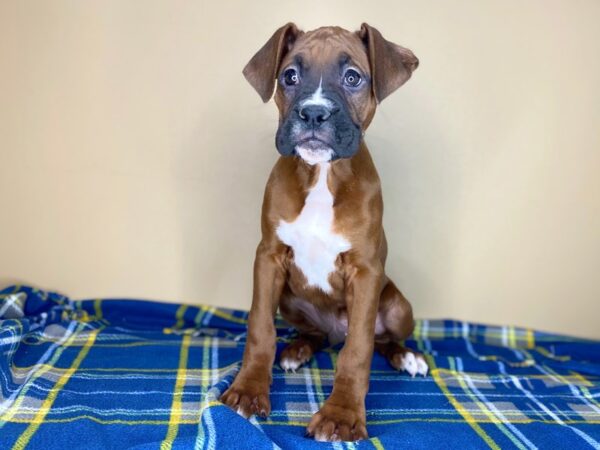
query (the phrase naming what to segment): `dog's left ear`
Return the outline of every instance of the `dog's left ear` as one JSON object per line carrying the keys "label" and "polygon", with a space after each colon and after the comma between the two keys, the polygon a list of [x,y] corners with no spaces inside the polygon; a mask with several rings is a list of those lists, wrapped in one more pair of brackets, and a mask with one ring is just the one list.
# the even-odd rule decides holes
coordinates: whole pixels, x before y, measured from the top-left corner
{"label": "dog's left ear", "polygon": [[380,32],[370,25],[363,23],[358,34],[366,46],[370,65],[373,91],[376,99],[378,103],[397,89],[402,85],[410,78],[412,73],[419,66],[419,60],[410,50],[388,41],[384,39]]}
{"label": "dog's left ear", "polygon": [[300,32],[294,23],[289,23],[278,29],[262,48],[255,54],[243,70],[244,75],[248,81],[255,89],[261,97],[264,103],[268,102],[272,95],[275,87],[275,82],[281,61],[293,45]]}

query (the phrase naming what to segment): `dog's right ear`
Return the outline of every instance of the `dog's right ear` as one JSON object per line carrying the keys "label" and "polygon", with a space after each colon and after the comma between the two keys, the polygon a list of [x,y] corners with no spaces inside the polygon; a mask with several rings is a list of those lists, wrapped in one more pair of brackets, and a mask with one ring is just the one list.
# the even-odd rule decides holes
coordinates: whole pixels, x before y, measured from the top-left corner
{"label": "dog's right ear", "polygon": [[294,43],[300,32],[294,23],[289,23],[278,29],[262,48],[255,54],[243,70],[244,75],[248,81],[258,93],[264,102],[268,102],[272,95],[275,87],[275,83],[280,64],[286,53],[290,50]]}
{"label": "dog's right ear", "polygon": [[379,103],[406,82],[419,65],[419,61],[412,51],[384,39],[379,31],[366,23],[363,23],[358,34],[366,46],[371,68],[372,86],[377,102]]}

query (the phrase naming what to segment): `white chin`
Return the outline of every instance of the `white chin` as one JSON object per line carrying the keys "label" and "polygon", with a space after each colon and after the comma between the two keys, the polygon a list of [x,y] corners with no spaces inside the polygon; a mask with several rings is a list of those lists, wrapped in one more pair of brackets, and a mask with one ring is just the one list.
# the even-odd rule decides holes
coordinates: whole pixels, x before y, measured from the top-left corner
{"label": "white chin", "polygon": [[295,149],[299,156],[306,162],[311,165],[316,165],[314,164],[329,162],[333,156],[333,150],[327,147],[315,149],[312,149],[302,145],[298,145]]}

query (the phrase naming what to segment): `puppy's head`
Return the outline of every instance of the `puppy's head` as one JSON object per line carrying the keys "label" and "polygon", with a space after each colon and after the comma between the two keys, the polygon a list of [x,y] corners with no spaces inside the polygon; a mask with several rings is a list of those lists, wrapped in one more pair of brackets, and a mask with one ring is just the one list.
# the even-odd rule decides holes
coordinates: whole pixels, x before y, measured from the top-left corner
{"label": "puppy's head", "polygon": [[292,22],[278,29],[245,67],[243,73],[265,102],[270,99],[276,86],[275,100],[280,112],[276,143],[278,151],[285,156],[297,155],[310,164],[352,157],[358,150],[362,134],[372,120],[377,104],[407,81],[418,65],[418,60],[410,50],[385,40],[377,30],[367,24],[363,24],[360,31],[352,32],[336,27],[325,27],[309,32],[301,32]]}

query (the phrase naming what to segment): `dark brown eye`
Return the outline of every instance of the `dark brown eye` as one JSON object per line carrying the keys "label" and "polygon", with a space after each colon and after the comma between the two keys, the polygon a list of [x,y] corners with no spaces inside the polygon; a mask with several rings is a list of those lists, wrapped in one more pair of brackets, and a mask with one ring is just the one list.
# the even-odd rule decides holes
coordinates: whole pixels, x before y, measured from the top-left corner
{"label": "dark brown eye", "polygon": [[361,76],[360,75],[356,70],[352,69],[349,69],[345,72],[344,77],[344,84],[351,87],[355,87],[359,86],[362,80]]}
{"label": "dark brown eye", "polygon": [[292,68],[288,68],[290,69],[285,70],[283,76],[284,81],[286,85],[290,86],[295,85],[299,83],[299,76],[296,70]]}

